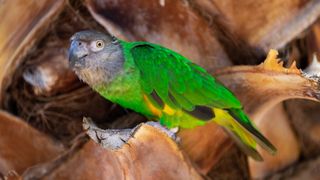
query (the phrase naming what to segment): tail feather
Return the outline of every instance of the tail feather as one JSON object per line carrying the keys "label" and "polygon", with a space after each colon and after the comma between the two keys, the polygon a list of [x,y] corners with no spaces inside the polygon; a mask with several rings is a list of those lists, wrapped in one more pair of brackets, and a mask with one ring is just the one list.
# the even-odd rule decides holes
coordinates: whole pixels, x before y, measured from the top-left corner
{"label": "tail feather", "polygon": [[[227,128],[224,128],[225,130],[235,142],[238,146],[244,153],[248,155],[254,159],[258,161],[263,161],[263,160],[262,156],[258,153],[254,145],[246,142],[240,137],[238,136],[236,132],[231,130]],[[255,142],[254,144],[256,144]]]}
{"label": "tail feather", "polygon": [[214,108],[214,112],[216,116],[214,119],[214,121],[225,128],[225,129],[235,141],[240,148],[247,154],[255,159],[259,161],[263,160],[260,154],[257,152],[256,148],[257,142],[262,147],[272,154],[276,153],[276,148],[256,129],[249,119],[240,108],[239,110],[236,109],[226,110],[218,109]]}
{"label": "tail feather", "polygon": [[270,141],[265,138],[257,129],[255,126],[245,114],[241,109],[229,109],[228,111],[231,116],[245,129],[251,134],[253,135],[253,137],[261,147],[268,151],[271,154],[275,154],[277,150],[276,149],[270,142]]}

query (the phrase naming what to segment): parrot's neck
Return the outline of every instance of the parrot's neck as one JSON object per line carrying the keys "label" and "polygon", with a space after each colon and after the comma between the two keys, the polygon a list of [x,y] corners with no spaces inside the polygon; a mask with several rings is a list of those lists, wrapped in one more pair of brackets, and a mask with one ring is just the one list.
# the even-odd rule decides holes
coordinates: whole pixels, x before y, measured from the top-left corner
{"label": "parrot's neck", "polygon": [[124,58],[120,44],[116,44],[118,45],[113,45],[113,47],[108,49],[110,50],[104,54],[104,57],[101,57],[101,61],[88,60],[87,62],[87,66],[79,69],[75,69],[75,71],[79,78],[86,83],[91,87],[94,88],[101,85],[106,86],[110,84],[115,78],[117,76],[123,72]]}
{"label": "parrot's neck", "polygon": [[76,71],[76,73],[80,79],[86,83],[91,87],[93,88],[97,86],[103,85],[105,86],[111,83],[113,78],[112,73],[111,73],[107,70],[100,68],[96,68],[94,71],[90,68],[85,68],[87,69],[83,69],[80,71]]}

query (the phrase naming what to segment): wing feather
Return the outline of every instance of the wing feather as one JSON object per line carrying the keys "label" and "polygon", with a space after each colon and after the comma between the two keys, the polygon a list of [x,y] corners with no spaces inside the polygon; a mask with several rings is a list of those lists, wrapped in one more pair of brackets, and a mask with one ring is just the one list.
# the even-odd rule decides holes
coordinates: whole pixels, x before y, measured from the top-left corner
{"label": "wing feather", "polygon": [[[165,103],[174,108],[181,108],[188,111],[193,110],[195,106],[202,106],[215,107],[223,109],[228,108],[241,108],[241,104],[238,100],[230,91],[217,81],[201,67],[193,63],[186,58],[170,50],[160,46],[148,43],[142,43],[140,42],[130,50],[135,64],[140,71],[142,87],[146,94],[151,94],[154,90]],[[175,102],[171,101],[173,96]],[[169,92],[172,97],[169,97]]]}

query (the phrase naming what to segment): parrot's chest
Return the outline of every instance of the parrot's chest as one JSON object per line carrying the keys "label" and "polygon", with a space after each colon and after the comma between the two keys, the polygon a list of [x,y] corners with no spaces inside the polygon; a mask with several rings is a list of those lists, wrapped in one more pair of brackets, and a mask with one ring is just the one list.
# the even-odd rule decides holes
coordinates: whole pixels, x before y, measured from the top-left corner
{"label": "parrot's chest", "polygon": [[112,81],[109,85],[96,88],[96,91],[102,95],[105,98],[109,100],[126,108],[131,109],[147,116],[152,116],[152,112],[149,109],[145,102],[141,88],[141,85],[140,85],[138,76],[135,74],[131,74],[127,73],[127,74],[118,77]]}

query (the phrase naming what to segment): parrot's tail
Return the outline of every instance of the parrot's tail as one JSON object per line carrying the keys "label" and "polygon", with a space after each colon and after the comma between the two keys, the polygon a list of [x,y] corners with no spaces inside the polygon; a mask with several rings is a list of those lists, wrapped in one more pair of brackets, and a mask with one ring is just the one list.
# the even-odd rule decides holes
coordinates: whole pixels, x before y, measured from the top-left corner
{"label": "parrot's tail", "polygon": [[263,159],[259,153],[257,152],[256,147],[257,143],[271,154],[275,154],[276,148],[258,131],[245,114],[241,109],[231,109],[225,110],[214,108],[215,117],[213,120],[220,125],[224,127],[224,128],[230,135],[235,141],[240,148],[248,155],[255,159],[255,160],[262,161]]}

